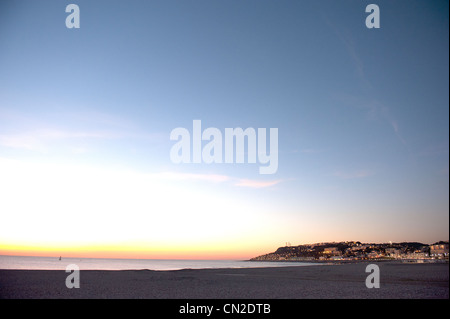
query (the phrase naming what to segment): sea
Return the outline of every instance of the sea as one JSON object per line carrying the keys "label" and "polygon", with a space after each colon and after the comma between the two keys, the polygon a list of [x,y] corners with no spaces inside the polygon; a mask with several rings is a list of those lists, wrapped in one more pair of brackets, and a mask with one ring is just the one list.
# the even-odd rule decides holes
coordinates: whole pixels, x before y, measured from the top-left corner
{"label": "sea", "polygon": [[268,262],[258,261],[234,260],[195,260],[173,259],[118,259],[96,258],[68,258],[62,257],[61,260],[57,257],[14,256],[8,256],[0,255],[0,269],[16,269],[39,270],[66,270],[67,266],[75,264],[81,270],[150,270],[163,271],[187,269],[203,269],[226,268],[256,268],[275,267],[320,265],[317,263],[293,261],[294,262],[279,261]]}

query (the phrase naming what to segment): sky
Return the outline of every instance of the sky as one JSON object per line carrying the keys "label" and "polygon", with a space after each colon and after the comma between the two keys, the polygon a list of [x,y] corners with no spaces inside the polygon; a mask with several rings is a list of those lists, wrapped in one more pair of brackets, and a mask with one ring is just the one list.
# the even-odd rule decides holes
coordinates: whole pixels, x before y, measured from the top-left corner
{"label": "sky", "polygon": [[[129,258],[246,259],[270,252],[281,246],[336,241],[390,242],[416,241],[428,244],[449,239],[449,1],[354,1],[192,0],[118,1],[2,0],[0,6],[0,254]],[[260,163],[174,163],[169,154],[177,141],[169,138],[173,129],[183,128],[192,133],[195,119],[201,121],[202,129],[217,128],[223,135],[227,128],[278,128],[278,168],[274,174],[260,174]],[[366,5],[376,3],[380,10],[380,28],[366,28]],[[80,28],[66,28],[66,5],[76,3],[80,11]]]}

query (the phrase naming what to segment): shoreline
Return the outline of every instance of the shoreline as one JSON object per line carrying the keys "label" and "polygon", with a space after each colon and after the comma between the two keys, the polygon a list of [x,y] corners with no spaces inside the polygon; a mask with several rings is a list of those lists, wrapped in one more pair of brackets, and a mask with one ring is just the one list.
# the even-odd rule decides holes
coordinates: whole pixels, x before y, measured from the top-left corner
{"label": "shoreline", "polygon": [[[0,269],[44,270],[65,270],[69,264],[74,264],[81,270],[139,270],[143,269],[154,270],[169,270],[192,269],[244,268],[284,267],[290,265],[283,262],[259,262],[244,260],[197,260],[179,259],[175,260],[151,259],[130,260],[126,259],[66,258],[57,261],[55,258],[41,257],[4,257],[0,256]],[[302,266],[316,265],[319,263],[303,262],[297,262],[291,265]]]}
{"label": "shoreline", "polygon": [[[252,269],[265,269],[278,268],[301,267],[309,267],[329,265],[332,266],[337,265],[362,264],[378,264],[382,263],[399,264],[423,264],[427,265],[436,264],[443,264],[450,265],[448,260],[431,261],[417,262],[417,260],[347,260],[327,261],[323,260],[311,261],[291,261],[287,260],[277,261],[260,261],[242,260],[242,262],[267,263],[283,263],[286,265],[279,265],[271,267],[263,266],[239,267],[217,267],[191,268],[187,267],[185,268],[163,269],[136,268],[118,269],[96,268],[80,269],[80,271],[106,271],[110,272],[133,271],[170,272],[188,270],[229,270]],[[64,271],[64,269],[44,268],[0,268],[0,272],[3,271]]]}
{"label": "shoreline", "polygon": [[331,267],[320,267],[324,265],[312,265],[305,267],[294,266],[261,268],[237,268],[191,269],[159,271],[147,270],[80,270],[80,288],[68,289],[64,284],[69,273],[59,270],[0,270],[0,299],[41,299],[68,298],[85,299],[122,298],[129,299],[139,298],[150,299],[326,299],[358,299],[362,298],[377,299],[449,299],[449,268],[447,263],[403,263],[383,261],[379,263],[381,288],[369,290],[365,284],[367,276],[366,267],[370,262],[335,264]]}

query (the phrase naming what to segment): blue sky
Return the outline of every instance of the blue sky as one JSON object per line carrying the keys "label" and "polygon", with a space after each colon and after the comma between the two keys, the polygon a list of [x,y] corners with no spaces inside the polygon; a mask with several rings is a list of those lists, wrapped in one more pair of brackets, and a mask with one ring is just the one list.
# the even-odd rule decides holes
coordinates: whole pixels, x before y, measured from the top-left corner
{"label": "blue sky", "polygon": [[[0,243],[5,247],[13,245],[27,247],[48,246],[65,238],[64,232],[53,231],[65,226],[56,216],[67,210],[92,222],[76,224],[88,234],[82,245],[123,245],[139,242],[147,251],[168,245],[177,257],[182,242],[189,243],[183,251],[214,253],[201,245],[205,241],[222,245],[224,256],[248,256],[277,247],[288,241],[294,244],[323,241],[358,240],[375,242],[400,241],[420,241],[428,243],[448,239],[449,198],[448,165],[449,126],[448,1],[375,1],[381,12],[381,29],[368,29],[365,25],[367,1],[79,1],[81,29],[67,29],[65,6],[72,2],[50,1],[1,1],[0,10],[0,135],[1,187],[7,200],[0,207],[3,222]],[[279,163],[276,175],[259,175],[258,164],[172,164],[169,153],[174,142],[169,139],[170,131],[178,126],[192,130],[192,120],[201,119],[203,127],[279,128]],[[121,218],[112,219],[109,233],[104,233],[103,220],[112,213],[129,220],[152,222],[163,233],[151,236],[131,222],[123,226]],[[170,220],[183,220],[192,231],[171,229]],[[54,206],[52,193],[60,189],[65,200]],[[28,217],[35,221],[35,231],[22,226]],[[66,245],[80,246],[79,237],[73,236]],[[67,204],[73,200],[87,203],[78,207]],[[165,196],[157,185],[167,185]],[[184,197],[185,204],[171,205]],[[104,174],[114,177],[106,184]],[[19,180],[16,188],[9,186]]]}

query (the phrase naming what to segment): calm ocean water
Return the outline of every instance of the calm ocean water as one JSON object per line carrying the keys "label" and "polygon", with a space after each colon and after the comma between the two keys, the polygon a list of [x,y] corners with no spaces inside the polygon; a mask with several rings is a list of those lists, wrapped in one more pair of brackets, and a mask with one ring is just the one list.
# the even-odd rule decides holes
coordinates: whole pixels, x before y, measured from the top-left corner
{"label": "calm ocean water", "polygon": [[0,269],[27,269],[50,270],[65,270],[69,264],[76,264],[80,270],[135,270],[139,269],[160,270],[196,269],[219,268],[249,268],[270,267],[303,266],[316,265],[315,263],[299,262],[256,262],[237,260],[173,260],[151,259],[106,259],[84,258],[63,258],[60,260],[56,257],[38,257],[16,256],[0,256]]}

